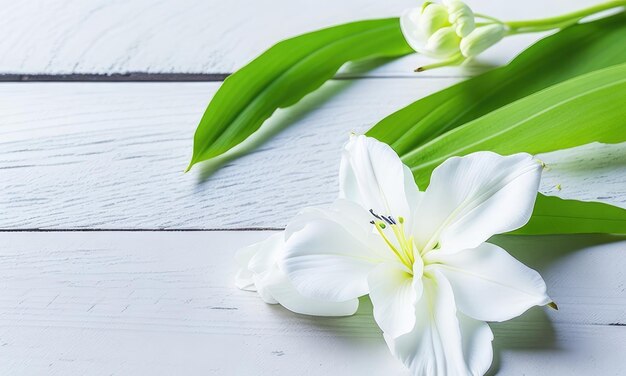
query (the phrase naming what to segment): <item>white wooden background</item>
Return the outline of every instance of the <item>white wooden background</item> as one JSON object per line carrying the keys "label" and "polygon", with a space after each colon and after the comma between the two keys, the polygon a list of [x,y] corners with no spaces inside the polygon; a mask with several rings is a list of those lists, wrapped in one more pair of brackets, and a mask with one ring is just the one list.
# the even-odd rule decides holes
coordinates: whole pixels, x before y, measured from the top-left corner
{"label": "white wooden background", "polygon": [[[328,203],[335,197],[339,150],[350,131],[362,132],[394,110],[490,66],[505,63],[541,35],[516,36],[493,48],[473,67],[443,69],[415,76],[411,70],[425,61],[415,54],[363,74],[357,65],[291,109],[280,111],[269,124],[276,129],[295,123],[252,154],[231,162],[212,176],[206,167],[182,174],[190,156],[193,131],[205,107],[224,77],[282,38],[341,22],[397,15],[415,1],[336,0],[192,0],[164,1],[0,0],[0,333],[0,375],[250,375],[405,374],[401,366],[391,357],[371,317],[371,307],[366,300],[356,316],[337,320],[295,315],[234,287],[234,251],[282,228],[299,207]],[[558,312],[537,308],[508,323],[494,324],[496,357],[491,373],[506,375],[626,375],[623,353],[626,336],[626,241],[610,236],[582,235],[563,237],[498,237],[495,241],[542,274],[560,308]],[[542,192],[626,206],[626,144],[609,150],[602,146],[541,156],[553,167],[544,178]],[[505,19],[547,17],[593,4],[592,0],[536,0],[519,2],[467,1],[478,11]]]}

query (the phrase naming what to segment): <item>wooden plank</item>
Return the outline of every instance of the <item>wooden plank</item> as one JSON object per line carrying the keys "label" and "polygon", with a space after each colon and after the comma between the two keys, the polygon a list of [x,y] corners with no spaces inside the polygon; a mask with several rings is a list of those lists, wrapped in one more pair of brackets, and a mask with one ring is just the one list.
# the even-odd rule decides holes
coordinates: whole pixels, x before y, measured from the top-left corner
{"label": "wooden plank", "polygon": [[[390,355],[371,316],[371,305],[365,302],[356,316],[346,318],[324,319],[293,314],[280,307],[264,304],[256,294],[235,289],[233,280],[235,269],[233,253],[236,249],[269,236],[268,232],[98,232],[0,233],[0,276],[0,373],[9,375],[128,374],[248,375],[252,374],[303,375],[350,374],[387,375],[392,373],[403,374],[402,368]],[[538,307],[507,323],[493,324],[497,357],[494,370],[506,375],[602,374],[617,375],[624,361],[619,350],[626,339],[626,298],[623,293],[626,280],[626,242],[598,236],[569,237],[500,237],[496,241],[545,277],[551,296],[560,304],[559,312]]]}
{"label": "wooden plank", "polygon": [[[303,206],[331,202],[336,195],[336,179],[341,147],[347,140],[350,131],[363,132],[380,119],[416,99],[448,86],[453,80],[370,79],[359,81],[333,81],[298,105],[275,116],[271,125],[296,123],[253,154],[228,165],[203,183],[201,167],[187,174],[182,174],[191,156],[193,133],[206,105],[220,83],[124,83],[0,84],[0,228],[222,228],[281,227]],[[331,95],[333,100],[319,103]]]}
{"label": "wooden plank", "polygon": [[[452,79],[333,80],[322,90],[291,109],[280,111],[267,125],[278,127],[295,123],[253,154],[232,162],[208,179],[203,181],[203,167],[195,168],[190,174],[182,174],[191,154],[193,132],[207,102],[220,83],[113,83],[0,84],[0,228],[40,228],[53,229],[76,228],[190,228],[213,229],[218,228],[283,227],[296,212],[306,206],[330,203],[337,196],[337,174],[341,148],[351,131],[363,132],[386,115],[423,96],[452,84]],[[601,173],[594,176],[593,169],[582,172],[593,179],[568,178],[571,171],[559,162],[559,153],[541,156],[552,168],[542,190],[554,193],[556,184],[562,183],[561,196],[602,200],[622,206],[626,191],[623,158],[599,158],[606,150],[586,150],[575,155],[577,161],[585,155],[613,167],[598,169]],[[330,95],[332,100],[322,103]]]}
{"label": "wooden plank", "polygon": [[[85,1],[77,0],[63,1],[30,0],[0,2],[0,27],[0,74],[51,74],[98,73],[105,74],[135,72],[168,73],[231,73],[281,39],[332,25],[356,20],[397,16],[406,8],[417,6],[414,0],[377,1],[373,0],[314,1],[270,0],[249,1],[243,0],[189,0],[156,2],[149,0],[140,0],[112,2],[107,0]],[[556,15],[595,4],[602,0],[532,0],[516,4],[501,1],[467,0],[476,11],[506,20],[545,17]],[[503,64],[541,36],[537,34],[512,37],[489,51],[469,72],[480,70],[481,65]],[[425,58],[413,55],[369,73],[378,76],[411,76],[413,69],[427,62]],[[429,75],[457,76],[467,74],[468,70],[455,68],[432,71]]]}
{"label": "wooden plank", "polygon": [[591,201],[598,201],[621,207],[626,209],[626,143],[611,145],[595,143],[579,147],[540,155],[537,157],[546,162],[547,166],[542,176],[542,190],[548,195],[566,198],[585,198]]}

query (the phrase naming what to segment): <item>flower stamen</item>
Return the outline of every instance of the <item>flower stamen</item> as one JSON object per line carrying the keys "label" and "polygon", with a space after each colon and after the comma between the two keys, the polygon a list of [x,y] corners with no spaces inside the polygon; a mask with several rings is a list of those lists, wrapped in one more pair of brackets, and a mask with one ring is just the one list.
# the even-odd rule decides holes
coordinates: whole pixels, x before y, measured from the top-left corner
{"label": "flower stamen", "polygon": [[[410,270],[412,270],[412,266],[415,260],[413,252],[413,237],[408,238],[407,240],[404,229],[404,223],[405,221],[403,217],[398,217],[398,222],[391,216],[378,215],[370,208],[370,213],[379,220],[373,220],[369,222],[374,225],[374,226],[385,242],[402,263]],[[398,246],[394,245],[390,238],[386,235],[384,231],[387,227],[391,228],[396,239]]]}

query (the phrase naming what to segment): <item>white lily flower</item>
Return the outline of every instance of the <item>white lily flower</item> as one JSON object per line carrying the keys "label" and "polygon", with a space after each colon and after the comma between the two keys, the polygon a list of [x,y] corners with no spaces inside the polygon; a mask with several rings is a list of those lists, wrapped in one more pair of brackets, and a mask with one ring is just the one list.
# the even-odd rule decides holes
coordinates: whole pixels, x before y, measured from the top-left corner
{"label": "white lily flower", "polygon": [[393,354],[417,375],[483,375],[492,362],[492,333],[485,321],[504,321],[520,315],[532,306],[550,304],[545,283],[538,273],[522,264],[498,246],[486,242],[492,235],[511,231],[524,225],[530,218],[539,184],[542,165],[526,153],[504,156],[489,152],[477,152],[464,157],[451,158],[434,170],[429,187],[423,192],[419,191],[409,170],[389,146],[364,136],[353,136],[345,147],[340,169],[340,198],[328,209],[311,208],[303,211],[287,226],[278,269],[287,275],[297,292],[307,298],[344,304],[369,293],[374,307],[374,316]]}
{"label": "white lily flower", "polygon": [[[411,9],[404,12],[400,18],[400,26],[407,43],[417,52],[443,61],[443,63],[432,65],[432,67],[459,63],[468,58],[474,57],[499,41],[505,36],[506,28],[504,24],[488,17],[488,23],[477,27],[474,12],[464,3],[457,0],[444,0],[440,3],[426,2],[420,7]],[[422,66],[418,71],[424,70]]]}
{"label": "white lily flower", "polygon": [[238,251],[235,258],[239,268],[236,277],[236,286],[242,290],[257,291],[263,300],[269,304],[279,304],[296,313],[319,316],[346,316],[354,314],[358,307],[358,299],[352,299],[345,302],[335,302],[306,297],[297,292],[287,277],[278,267],[276,263],[284,249],[284,233],[280,232],[263,241],[242,249]]}

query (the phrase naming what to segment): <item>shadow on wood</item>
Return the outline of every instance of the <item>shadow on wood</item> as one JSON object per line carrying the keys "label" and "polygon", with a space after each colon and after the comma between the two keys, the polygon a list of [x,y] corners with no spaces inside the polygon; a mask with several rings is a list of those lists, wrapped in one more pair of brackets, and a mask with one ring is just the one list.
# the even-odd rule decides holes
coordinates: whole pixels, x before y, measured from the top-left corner
{"label": "shadow on wood", "polygon": [[280,109],[255,132],[245,140],[228,151],[216,157],[198,164],[200,165],[199,183],[204,183],[219,169],[234,160],[241,157],[254,152],[262,145],[270,139],[318,107],[329,99],[336,95],[343,89],[354,81],[331,81],[327,82],[318,90],[308,95],[295,105],[285,109]]}
{"label": "shadow on wood", "polygon": [[338,76],[341,80],[329,80],[318,89],[309,94],[293,106],[283,109],[278,109],[260,128],[244,141],[223,154],[202,163],[199,181],[204,182],[221,167],[238,158],[251,153],[274,136],[311,112],[352,84],[354,80],[351,76],[357,77],[365,72],[388,63],[395,59],[381,58],[379,59],[369,59],[359,62],[349,63],[343,68]]}

